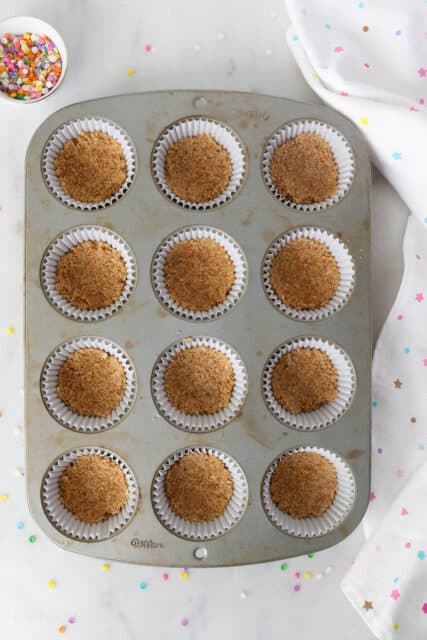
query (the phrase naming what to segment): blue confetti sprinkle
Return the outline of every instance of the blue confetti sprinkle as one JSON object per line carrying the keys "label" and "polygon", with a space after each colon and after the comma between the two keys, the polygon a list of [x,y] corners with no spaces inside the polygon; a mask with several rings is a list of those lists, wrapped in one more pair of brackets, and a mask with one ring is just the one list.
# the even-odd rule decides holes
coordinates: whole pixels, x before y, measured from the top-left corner
{"label": "blue confetti sprinkle", "polygon": [[405,354],[409,354],[410,353],[410,349],[409,347],[405,347],[403,351],[404,351]]}
{"label": "blue confetti sprinkle", "polygon": [[423,443],[420,443],[417,448],[420,450],[424,450],[425,446]]}
{"label": "blue confetti sprinkle", "polygon": [[327,23],[323,26],[325,26],[325,28],[329,30],[330,28],[331,30],[331,25],[328,23]]}
{"label": "blue confetti sprinkle", "polygon": [[18,530],[22,530],[24,527],[24,523],[21,521],[17,523],[16,527]]}
{"label": "blue confetti sprinkle", "polygon": [[358,5],[359,8],[361,9],[365,7],[365,3],[363,2],[359,2]]}
{"label": "blue confetti sprinkle", "polygon": [[427,217],[426,217],[423,219],[424,223],[426,223],[427,225]]}
{"label": "blue confetti sprinkle", "polygon": [[148,586],[146,582],[142,582],[139,584],[139,588],[142,590],[145,590],[147,587]]}
{"label": "blue confetti sprinkle", "polygon": [[298,37],[299,36],[295,35],[293,36],[292,37],[292,41],[294,42],[298,41]]}
{"label": "blue confetti sprinkle", "polygon": [[393,584],[394,582],[395,584],[399,581],[399,577],[395,577],[393,580]]}
{"label": "blue confetti sprinkle", "polygon": [[392,157],[396,160],[401,160],[402,158],[402,153],[400,152],[395,151],[392,155]]}
{"label": "blue confetti sprinkle", "polygon": [[417,557],[421,560],[425,559],[426,555],[424,551],[422,550],[420,550],[417,555]]}
{"label": "blue confetti sprinkle", "polygon": [[377,401],[372,401],[372,407],[375,408],[379,405],[378,404]]}

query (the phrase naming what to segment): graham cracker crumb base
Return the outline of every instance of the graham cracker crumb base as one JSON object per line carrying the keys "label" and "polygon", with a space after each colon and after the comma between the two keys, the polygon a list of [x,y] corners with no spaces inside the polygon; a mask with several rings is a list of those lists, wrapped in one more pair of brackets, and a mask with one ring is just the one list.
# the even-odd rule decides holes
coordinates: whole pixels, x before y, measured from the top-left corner
{"label": "graham cracker crumb base", "polygon": [[189,415],[215,414],[225,408],[230,402],[235,382],[232,364],[226,355],[210,347],[194,346],[177,353],[168,364],[164,376],[165,391],[170,403],[180,411]]}
{"label": "graham cracker crumb base", "polygon": [[285,457],[278,464],[271,477],[270,484],[270,494],[273,501],[279,509],[298,519],[302,518],[319,517],[330,507],[334,500],[337,487],[337,474],[334,465],[326,457],[314,452],[298,452]]}
{"label": "graham cracker crumb base", "polygon": [[338,169],[329,143],[318,134],[310,132],[303,132],[295,137],[285,141],[273,152],[270,163],[270,172],[273,183],[280,195],[298,204],[310,204],[324,201],[336,193],[338,184]]}
{"label": "graham cracker crumb base", "polygon": [[74,247],[59,259],[56,269],[56,288],[59,294],[75,307],[81,310],[95,310],[107,307],[114,303],[121,295],[125,286],[127,275],[125,263],[120,252],[103,241],[84,241]]}
{"label": "graham cracker crumb base", "polygon": [[57,177],[65,194],[79,202],[99,203],[113,196],[121,187],[126,180],[127,172],[126,160],[120,143],[108,134],[98,131],[96,132],[82,132],[78,136],[67,141],[59,152],[54,161],[55,171]]}
{"label": "graham cracker crumb base", "polygon": [[272,392],[277,402],[286,410],[294,415],[314,411],[326,403],[335,401],[338,395],[338,382],[336,369],[327,354],[320,349],[301,347],[292,350],[282,356],[273,369],[271,379]]}
{"label": "graham cracker crumb base", "polygon": [[272,288],[279,299],[286,305],[297,310],[319,309],[328,303],[336,293],[340,280],[340,269],[333,255],[325,244],[317,240],[306,238],[299,238],[288,243],[277,253],[271,264],[269,277]]}
{"label": "graham cracker crumb base", "polygon": [[193,522],[204,522],[213,520],[224,513],[233,493],[233,483],[231,474],[224,463],[215,456],[202,453],[191,453],[183,457],[172,466],[166,474],[165,483],[165,490],[171,509],[180,517]]}
{"label": "graham cracker crumb base", "polygon": [[60,368],[57,383],[57,395],[71,411],[83,416],[90,416],[107,417],[120,403],[124,395],[126,386],[126,375],[122,365],[116,357],[107,353],[101,349],[95,348],[82,348],[70,354]]}
{"label": "graham cracker crumb base", "polygon": [[59,478],[60,495],[63,505],[81,521],[92,524],[100,522],[117,513],[126,505],[128,497],[128,488],[125,475],[118,464],[104,456],[93,454],[79,456],[65,468]]}
{"label": "graham cracker crumb base", "polygon": [[165,163],[165,169],[166,181],[170,190],[180,198],[189,202],[200,203],[210,201],[221,195],[229,184],[232,174],[232,164],[229,152],[211,136],[207,134],[202,134],[182,138],[168,148]]}
{"label": "graham cracker crumb base", "polygon": [[210,238],[197,238],[199,239],[184,240],[173,246],[167,254],[164,267],[165,281],[169,294],[181,307],[194,311],[206,311],[219,304],[224,302],[235,281],[234,264],[227,252],[219,243]]}

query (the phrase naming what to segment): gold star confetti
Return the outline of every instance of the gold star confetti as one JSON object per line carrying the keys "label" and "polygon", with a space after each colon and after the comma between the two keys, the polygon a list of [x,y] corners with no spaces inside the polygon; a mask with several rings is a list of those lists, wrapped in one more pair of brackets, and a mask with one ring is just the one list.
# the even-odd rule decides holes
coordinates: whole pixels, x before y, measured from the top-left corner
{"label": "gold star confetti", "polygon": [[102,565],[102,570],[105,571],[109,571],[110,569],[110,564],[106,563]]}
{"label": "gold star confetti", "polygon": [[130,76],[134,75],[137,72],[134,69],[130,68],[128,68],[127,71],[127,75]]}
{"label": "gold star confetti", "polygon": [[366,611],[371,610],[374,608],[371,601],[369,601],[365,600],[363,607]]}
{"label": "gold star confetti", "polygon": [[13,335],[15,331],[15,329],[11,326],[7,328],[7,334],[9,335]]}
{"label": "gold star confetti", "polygon": [[47,584],[48,588],[50,589],[54,589],[56,586],[56,581],[54,580],[49,580]]}
{"label": "gold star confetti", "polygon": [[6,494],[0,494],[0,501],[3,502],[7,502],[8,498],[8,495]]}
{"label": "gold star confetti", "polygon": [[394,381],[394,385],[396,389],[400,389],[403,385],[403,384],[398,378]]}
{"label": "gold star confetti", "polygon": [[367,117],[361,117],[359,120],[360,124],[365,126],[369,124],[369,121]]}
{"label": "gold star confetti", "polygon": [[396,623],[394,623],[393,628],[394,630],[398,630],[399,629],[399,625]]}
{"label": "gold star confetti", "polygon": [[184,571],[182,571],[180,575],[182,579],[186,580],[187,578],[188,580],[189,574],[185,569]]}

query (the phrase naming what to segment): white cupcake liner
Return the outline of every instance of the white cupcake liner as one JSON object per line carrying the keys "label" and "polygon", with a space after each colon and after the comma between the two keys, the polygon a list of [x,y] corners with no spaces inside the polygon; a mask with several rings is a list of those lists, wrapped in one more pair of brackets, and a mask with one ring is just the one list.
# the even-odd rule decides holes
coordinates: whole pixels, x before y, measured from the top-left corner
{"label": "white cupcake liner", "polygon": [[[152,285],[155,294],[160,303],[171,313],[177,317],[191,321],[205,321],[218,319],[237,305],[242,297],[247,286],[248,268],[246,258],[242,250],[235,240],[220,229],[214,227],[194,225],[177,230],[168,236],[157,249],[152,261],[151,270]],[[171,249],[182,241],[201,238],[211,238],[223,248],[234,264],[235,280],[225,300],[206,311],[192,311],[181,306],[169,295],[165,281],[164,269],[167,256]]]}
{"label": "white cupcake liner", "polygon": [[[43,506],[46,516],[54,527],[65,535],[76,540],[88,542],[99,541],[115,535],[121,531],[131,520],[137,507],[139,491],[135,476],[125,461],[115,453],[106,449],[97,447],[85,447],[70,451],[57,458],[50,466],[43,480],[41,492]],[[105,457],[118,464],[125,475],[128,487],[128,499],[126,505],[116,514],[101,522],[92,524],[86,523],[79,519],[63,505],[60,494],[59,480],[62,473],[69,465],[79,457],[85,455],[97,455]]]}
{"label": "white cupcake liner", "polygon": [[[54,308],[62,314],[74,320],[89,322],[104,320],[110,317],[124,306],[130,297],[136,285],[137,273],[136,258],[125,240],[109,229],[98,226],[83,225],[67,230],[52,241],[46,251],[41,264],[41,282],[43,290],[48,300]],[[126,282],[121,296],[109,306],[95,310],[81,310],[69,303],[56,289],[56,271],[59,260],[72,249],[85,241],[102,241],[119,251],[125,264],[127,273]]]}
{"label": "white cupcake liner", "polygon": [[[247,371],[243,361],[238,353],[228,344],[216,338],[200,336],[182,339],[170,345],[159,357],[154,366],[151,378],[151,389],[154,402],[161,415],[172,425],[184,431],[191,432],[207,432],[214,431],[231,422],[241,410],[245,401],[248,389],[248,380]],[[167,366],[176,355],[186,349],[200,346],[209,347],[227,356],[231,363],[234,375],[234,387],[229,405],[215,414],[190,415],[182,412],[172,405],[167,396],[164,385],[164,378]]]}
{"label": "white cupcake liner", "polygon": [[[263,396],[267,407],[276,419],[287,426],[299,430],[316,430],[324,428],[338,420],[348,409],[353,399],[356,386],[356,373],[350,358],[341,347],[329,340],[315,337],[297,337],[289,340],[280,345],[270,356],[263,370],[262,383]],[[309,348],[321,350],[329,357],[337,372],[337,397],[335,401],[326,403],[314,411],[294,415],[281,406],[273,394],[271,382],[273,370],[283,355],[297,348]]]}
{"label": "white cupcake liner", "polygon": [[[278,200],[287,206],[302,212],[316,212],[333,206],[339,202],[349,190],[353,181],[355,169],[355,162],[353,152],[349,143],[343,135],[329,124],[316,120],[308,120],[302,119],[287,123],[275,131],[265,145],[262,158],[262,172],[264,180],[268,188]],[[275,186],[270,173],[270,163],[275,150],[284,142],[304,132],[310,132],[318,134],[330,145],[338,170],[338,183],[336,193],[324,201],[310,204],[299,204],[282,196]]]}
{"label": "white cupcake liner", "polygon": [[[269,246],[263,260],[262,267],[262,277],[264,289],[268,299],[279,312],[292,319],[303,321],[316,321],[330,316],[340,310],[348,301],[354,288],[355,280],[355,267],[353,259],[347,247],[340,239],[324,229],[313,227],[297,227],[277,237]],[[273,260],[279,253],[284,246],[300,238],[306,238],[316,240],[325,244],[336,261],[340,272],[340,280],[336,292],[328,303],[317,309],[298,310],[286,305],[277,296],[270,282],[270,271]]]}
{"label": "white cupcake liner", "polygon": [[[43,150],[42,159],[42,171],[44,179],[49,189],[58,200],[69,207],[81,210],[100,210],[113,204],[121,198],[129,189],[134,179],[136,172],[136,152],[133,143],[128,135],[118,124],[101,117],[88,117],[70,121],[60,126],[49,138]],[[114,138],[121,146],[125,157],[127,168],[127,176],[119,190],[112,197],[97,203],[89,203],[73,199],[64,192],[55,172],[55,159],[67,141],[78,137],[83,132],[89,133],[102,132]]]}
{"label": "white cupcake liner", "polygon": [[[224,124],[202,116],[182,119],[169,126],[160,136],[155,144],[152,155],[152,169],[153,177],[160,190],[169,200],[182,207],[189,210],[209,210],[220,206],[231,200],[242,186],[246,170],[246,161],[244,147],[237,134]],[[209,135],[228,151],[232,164],[232,174],[229,184],[221,195],[207,202],[196,203],[184,200],[172,192],[167,183],[165,172],[165,164],[168,148],[182,138],[197,136],[204,134]]]}
{"label": "white cupcake liner", "polygon": [[[348,515],[354,503],[356,488],[354,477],[352,471],[345,461],[334,452],[315,446],[302,446],[285,451],[276,458],[266,471],[262,486],[262,499],[263,507],[268,518],[279,530],[292,536],[310,538],[324,535],[330,532],[340,525]],[[321,516],[297,519],[279,509],[271,498],[270,489],[271,478],[279,462],[284,458],[298,452],[312,452],[317,453],[325,457],[334,465],[337,475],[337,487],[335,496],[332,504]]]}
{"label": "white cupcake liner", "polygon": [[[49,356],[43,368],[41,375],[41,395],[47,410],[54,419],[62,425],[72,430],[87,433],[96,433],[116,426],[129,412],[134,402],[136,395],[136,372],[133,364],[126,352],[115,343],[104,338],[83,336],[65,342],[58,346]],[[117,358],[123,367],[126,378],[126,385],[124,395],[118,406],[107,417],[100,417],[82,416],[70,410],[67,406],[57,395],[57,382],[60,369],[71,353],[86,348],[93,348],[100,349]]]}
{"label": "white cupcake liner", "polygon": [[[174,453],[165,460],[157,471],[153,480],[151,493],[153,506],[155,512],[162,525],[172,533],[187,540],[210,540],[223,535],[237,524],[245,511],[248,500],[248,483],[242,468],[233,458],[220,450],[202,446],[195,446],[183,449]],[[204,522],[193,522],[179,517],[170,507],[164,486],[167,473],[173,464],[185,456],[194,453],[202,453],[212,455],[221,460],[230,472],[233,483],[233,493],[223,514],[213,520]]]}

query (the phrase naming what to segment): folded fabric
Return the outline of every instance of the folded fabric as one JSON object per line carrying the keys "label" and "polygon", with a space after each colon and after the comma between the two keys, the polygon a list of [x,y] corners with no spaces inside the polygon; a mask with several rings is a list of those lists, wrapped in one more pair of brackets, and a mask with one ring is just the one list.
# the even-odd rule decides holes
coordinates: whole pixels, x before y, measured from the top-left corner
{"label": "folded fabric", "polygon": [[324,101],[353,120],[365,134],[375,164],[407,204],[409,217],[404,244],[405,271],[399,293],[377,343],[373,367],[373,457],[371,502],[364,523],[368,540],[343,583],[344,592],[377,636],[383,639],[401,637],[410,640],[427,637],[427,580],[421,578],[427,574],[427,516],[423,503],[427,479],[427,404],[426,399],[427,377],[427,185],[424,160],[427,147],[427,35],[425,23],[427,3],[411,0],[404,3],[395,0],[353,1],[323,0],[321,4],[310,0],[286,0],[292,26],[288,34],[288,43],[307,82]]}

